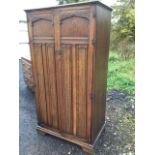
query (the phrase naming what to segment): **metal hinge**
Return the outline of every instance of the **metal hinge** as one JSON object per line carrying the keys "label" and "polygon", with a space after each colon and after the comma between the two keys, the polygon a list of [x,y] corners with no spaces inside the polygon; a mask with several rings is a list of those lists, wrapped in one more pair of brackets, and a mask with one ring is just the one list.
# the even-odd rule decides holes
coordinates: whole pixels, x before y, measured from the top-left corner
{"label": "metal hinge", "polygon": [[92,43],[95,47],[96,43],[96,39],[93,39],[92,42]]}

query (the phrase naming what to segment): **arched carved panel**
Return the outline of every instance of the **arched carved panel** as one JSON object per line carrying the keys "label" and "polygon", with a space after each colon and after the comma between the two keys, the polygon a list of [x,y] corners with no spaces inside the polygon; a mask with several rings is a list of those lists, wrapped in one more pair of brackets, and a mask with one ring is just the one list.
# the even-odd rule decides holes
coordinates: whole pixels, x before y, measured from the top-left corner
{"label": "arched carved panel", "polygon": [[32,20],[32,25],[37,22],[41,20],[48,21],[48,22],[52,22],[53,21],[48,18],[40,17],[38,18],[36,18]]}
{"label": "arched carved panel", "polygon": [[61,24],[61,37],[88,37],[89,25],[89,18],[83,16],[75,15],[72,15],[68,16],[64,18],[62,18],[60,22]]}
{"label": "arched carved panel", "polygon": [[73,14],[70,15],[65,17],[64,16],[61,20],[61,24],[64,20],[71,18],[76,17],[82,18],[89,21],[89,18],[85,16]]}
{"label": "arched carved panel", "polygon": [[31,25],[32,23],[32,31],[33,29],[32,33],[33,31],[33,37],[52,37],[54,34],[54,29],[52,20],[51,20],[47,18],[43,18],[39,17],[41,18],[37,18],[33,20],[32,19]]}

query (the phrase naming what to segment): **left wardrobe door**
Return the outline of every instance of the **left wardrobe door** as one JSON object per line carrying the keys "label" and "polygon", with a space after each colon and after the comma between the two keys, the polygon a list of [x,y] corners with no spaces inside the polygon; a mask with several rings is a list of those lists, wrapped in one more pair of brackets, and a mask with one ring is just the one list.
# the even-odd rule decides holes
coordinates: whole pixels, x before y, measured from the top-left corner
{"label": "left wardrobe door", "polygon": [[39,13],[41,14],[32,14],[28,17],[29,25],[28,23],[29,36],[31,52],[33,71],[34,78],[35,84],[35,89],[36,103],[38,122],[39,125],[58,129],[58,114],[57,109],[58,111],[57,102],[56,82],[55,69],[55,60],[54,33],[54,29],[53,16],[54,15],[45,13],[47,14]]}

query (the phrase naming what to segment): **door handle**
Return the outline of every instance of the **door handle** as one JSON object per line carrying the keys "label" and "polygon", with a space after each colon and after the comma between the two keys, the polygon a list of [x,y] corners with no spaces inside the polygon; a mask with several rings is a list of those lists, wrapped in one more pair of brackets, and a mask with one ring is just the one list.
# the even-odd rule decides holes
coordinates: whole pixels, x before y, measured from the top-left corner
{"label": "door handle", "polygon": [[55,52],[57,55],[61,55],[61,49],[60,48],[56,48],[55,51]]}

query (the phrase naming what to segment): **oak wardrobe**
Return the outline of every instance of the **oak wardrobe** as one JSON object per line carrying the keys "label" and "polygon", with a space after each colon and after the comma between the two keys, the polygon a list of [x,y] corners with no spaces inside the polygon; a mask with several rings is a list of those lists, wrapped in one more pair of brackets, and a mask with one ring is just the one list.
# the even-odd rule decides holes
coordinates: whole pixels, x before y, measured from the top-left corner
{"label": "oak wardrobe", "polygon": [[95,144],[101,133],[104,128],[105,122],[107,76],[109,44],[110,33],[111,13],[112,9],[98,1],[88,2],[56,6],[47,8],[33,9],[25,10],[27,15],[28,29],[33,72],[35,89],[36,104],[38,123],[37,130],[60,138],[71,142],[81,146],[84,151],[88,152],[92,152]]}

